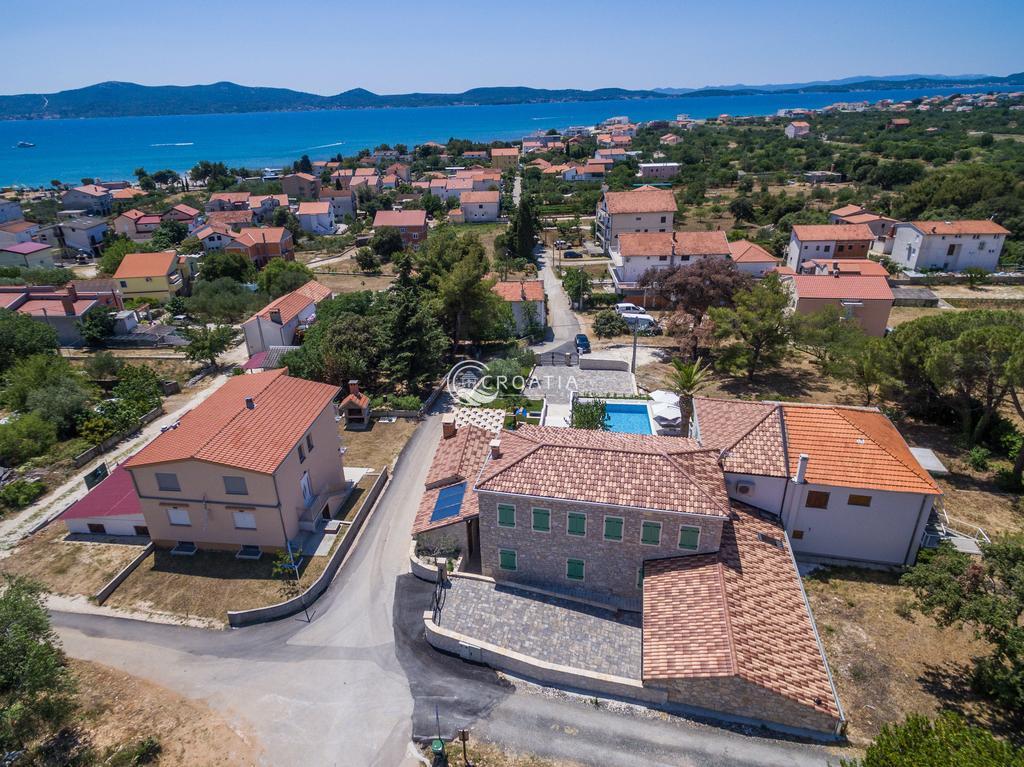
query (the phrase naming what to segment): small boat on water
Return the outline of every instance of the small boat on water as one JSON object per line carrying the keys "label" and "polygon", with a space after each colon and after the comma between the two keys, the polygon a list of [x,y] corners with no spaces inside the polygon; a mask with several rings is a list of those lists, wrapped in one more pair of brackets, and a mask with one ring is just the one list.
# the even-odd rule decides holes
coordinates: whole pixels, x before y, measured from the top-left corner
{"label": "small boat on water", "polygon": [[34,148],[36,145],[33,143],[26,141],[18,141],[15,147],[18,148]]}

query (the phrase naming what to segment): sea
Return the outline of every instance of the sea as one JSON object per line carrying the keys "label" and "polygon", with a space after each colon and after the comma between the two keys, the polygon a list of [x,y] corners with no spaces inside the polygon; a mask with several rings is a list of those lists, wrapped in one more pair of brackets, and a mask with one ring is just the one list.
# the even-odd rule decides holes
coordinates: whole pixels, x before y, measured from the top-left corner
{"label": "sea", "polygon": [[[42,186],[54,180],[78,183],[84,176],[112,181],[131,178],[135,169],[187,171],[199,160],[222,161],[230,167],[279,167],[307,153],[313,160],[351,154],[384,143],[414,145],[431,140],[444,142],[453,137],[479,141],[519,139],[533,132],[576,125],[593,125],[611,116],[624,115],[635,121],[670,119],[681,113],[696,119],[727,114],[737,116],[774,115],[779,109],[818,108],[838,102],[893,100],[973,92],[968,89],[935,89],[795,94],[771,94],[505,105],[402,108],[46,120],[0,121],[0,185]],[[36,144],[34,148],[16,148],[20,141]],[[991,86],[974,90],[981,92],[1001,90]]]}

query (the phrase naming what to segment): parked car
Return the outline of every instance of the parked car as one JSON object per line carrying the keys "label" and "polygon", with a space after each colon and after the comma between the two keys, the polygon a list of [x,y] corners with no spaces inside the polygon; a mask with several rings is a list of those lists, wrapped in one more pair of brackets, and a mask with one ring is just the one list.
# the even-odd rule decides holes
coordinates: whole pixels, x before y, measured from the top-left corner
{"label": "parked car", "polygon": [[554,242],[554,247],[558,249],[566,249],[570,247],[570,243],[568,241],[559,239]]}
{"label": "parked car", "polygon": [[590,353],[591,347],[588,337],[584,334],[577,334],[575,337],[575,345],[578,354]]}
{"label": "parked car", "polygon": [[577,251],[573,251],[569,250],[571,251],[566,251],[563,255],[564,258],[569,259],[574,259],[583,258],[583,255]]}
{"label": "parked car", "polygon": [[631,330],[642,331],[654,331],[657,327],[657,321],[651,315],[643,313],[635,313],[631,312],[621,314],[621,315]]}
{"label": "parked car", "polygon": [[615,306],[615,310],[619,315],[632,314],[646,314],[646,310],[632,303],[617,303]]}

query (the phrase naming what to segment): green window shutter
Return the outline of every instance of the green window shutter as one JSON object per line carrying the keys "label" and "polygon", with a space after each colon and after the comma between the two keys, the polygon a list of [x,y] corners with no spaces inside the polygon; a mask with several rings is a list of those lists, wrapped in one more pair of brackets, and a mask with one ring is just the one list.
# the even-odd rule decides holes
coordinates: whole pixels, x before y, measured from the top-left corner
{"label": "green window shutter", "polygon": [[517,552],[513,550],[500,549],[499,552],[499,565],[500,569],[513,571],[517,570]]}
{"label": "green window shutter", "polygon": [[700,529],[696,527],[688,527],[684,526],[680,528],[679,539],[679,549],[696,550],[699,544]]}
{"label": "green window shutter", "polygon": [[648,545],[660,545],[661,525],[655,522],[642,521],[641,542]]}
{"label": "green window shutter", "polygon": [[567,579],[580,581],[584,580],[585,570],[585,563],[583,560],[575,559],[567,559]]}
{"label": "green window shutter", "polygon": [[515,528],[515,506],[504,504],[499,504],[497,508],[498,510],[498,525],[502,527],[506,527]]}
{"label": "green window shutter", "polygon": [[550,532],[550,510],[536,508],[532,510],[532,527],[534,531]]}
{"label": "green window shutter", "polygon": [[623,519],[616,517],[606,517],[604,524],[604,538],[607,540],[621,541],[623,536]]}
{"label": "green window shutter", "polygon": [[571,535],[582,536],[586,535],[586,515],[582,513],[576,513],[570,512],[568,515],[568,523],[567,532]]}

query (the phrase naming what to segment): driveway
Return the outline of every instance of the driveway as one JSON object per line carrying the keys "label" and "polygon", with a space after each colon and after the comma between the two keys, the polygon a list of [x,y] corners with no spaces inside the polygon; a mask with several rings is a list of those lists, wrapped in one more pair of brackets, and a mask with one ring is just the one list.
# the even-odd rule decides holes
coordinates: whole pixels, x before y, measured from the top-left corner
{"label": "driveway", "polygon": [[409,756],[410,739],[436,736],[435,712],[446,737],[459,727],[472,727],[474,736],[502,743],[515,750],[615,767],[646,765],[825,765],[828,752],[821,748],[754,738],[661,715],[621,714],[584,700],[515,689],[493,671],[434,651],[423,638],[422,611],[429,606],[433,587],[407,573],[408,533],[441,427],[436,413],[419,426],[396,467],[392,480],[334,583],[315,605],[311,624],[300,617],[235,631],[217,632],[92,615],[54,613],[54,624],[70,656],[98,661],[140,676],[210,705],[241,731],[260,740],[267,765],[325,765],[383,767],[419,764]]}
{"label": "driveway", "polygon": [[580,330],[580,324],[575,314],[571,309],[569,299],[562,286],[561,281],[556,274],[553,267],[554,256],[545,248],[539,255],[539,274],[543,281],[547,300],[549,330],[545,341],[531,346],[534,351],[540,353],[570,351],[575,351],[574,337]]}
{"label": "driveway", "polygon": [[572,366],[563,366],[537,365],[534,370],[533,377],[538,383],[537,387],[528,389],[526,393],[530,395],[540,394],[551,404],[569,404],[572,391],[586,394],[605,395],[613,394],[624,395],[632,395],[636,393],[634,374],[627,371],[611,370],[585,370]]}

